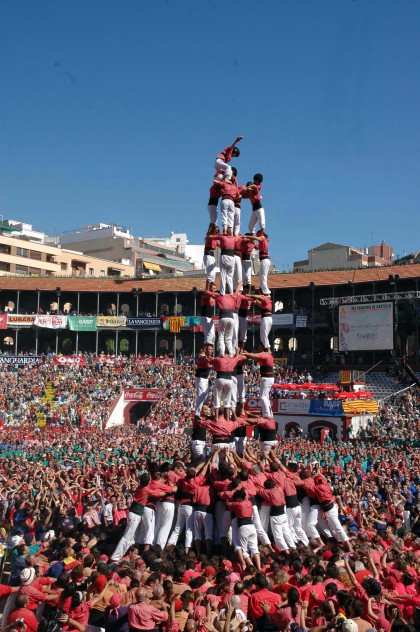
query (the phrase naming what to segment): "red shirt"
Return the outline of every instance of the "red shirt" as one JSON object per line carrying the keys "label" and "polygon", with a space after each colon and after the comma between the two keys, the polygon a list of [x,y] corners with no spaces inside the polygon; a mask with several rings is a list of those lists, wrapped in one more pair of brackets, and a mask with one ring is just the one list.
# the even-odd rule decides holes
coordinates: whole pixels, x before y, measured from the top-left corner
{"label": "red shirt", "polygon": [[235,236],[224,235],[220,235],[219,240],[219,244],[221,249],[224,250],[229,250],[234,251],[236,238]]}
{"label": "red shirt", "polygon": [[[214,369],[217,373],[221,372],[226,373],[232,373],[237,365],[240,359],[243,360],[245,356],[240,356],[231,358],[227,355],[219,356],[213,359],[212,365]],[[217,425],[220,426],[220,420],[218,420]]]}
{"label": "red shirt", "polygon": [[260,366],[260,367],[265,366],[274,367],[274,359],[271,353],[267,352],[261,352],[256,355],[258,355],[258,359],[257,360]]}
{"label": "red shirt", "polygon": [[219,295],[221,294],[216,295],[216,302],[219,310],[235,310],[239,296],[236,292],[232,294]]}
{"label": "red shirt", "polygon": [[214,251],[217,246],[219,242],[219,237],[213,237],[209,235],[207,235],[205,239],[204,246],[206,250],[212,250]]}
{"label": "red shirt", "polygon": [[270,614],[276,612],[276,606],[282,603],[281,597],[277,594],[265,588],[251,594],[249,602],[249,613],[250,617],[254,623],[263,615],[263,610],[261,606],[262,602],[266,601],[271,604]]}
{"label": "red shirt", "polygon": [[250,200],[252,205],[253,204],[257,202],[261,201],[262,197],[260,193],[261,189],[261,183],[259,184],[253,184],[248,187],[242,191],[242,197],[251,199]]}
{"label": "red shirt", "polygon": [[212,307],[215,305],[216,301],[216,297],[215,293],[208,291],[206,291],[202,294],[201,299],[201,305],[208,305]]}
{"label": "red shirt", "polygon": [[260,257],[263,253],[268,254],[269,252],[269,242],[268,238],[264,237],[263,237],[259,240],[259,244],[257,246],[260,252]]}
{"label": "red shirt", "polygon": [[217,155],[217,159],[222,159],[225,163],[229,163],[231,161],[233,153],[233,146],[229,146],[224,149]]}
{"label": "red shirt", "polygon": [[270,489],[262,488],[257,487],[257,492],[260,497],[266,502],[262,504],[273,506],[276,507],[280,507],[285,504],[285,500],[284,487],[278,486]]}
{"label": "red shirt", "polygon": [[237,198],[238,194],[238,187],[234,183],[223,181],[215,183],[216,186],[219,190],[223,199],[229,199],[233,201]]}
{"label": "red shirt", "polygon": [[234,512],[237,518],[252,518],[253,512],[253,506],[250,500],[243,500],[239,501],[231,501],[226,503],[228,510]]}
{"label": "red shirt", "polygon": [[12,611],[9,615],[7,620],[8,626],[14,622],[19,619],[23,619],[27,627],[28,632],[37,632],[38,628],[38,622],[33,612],[25,608],[21,608]]}

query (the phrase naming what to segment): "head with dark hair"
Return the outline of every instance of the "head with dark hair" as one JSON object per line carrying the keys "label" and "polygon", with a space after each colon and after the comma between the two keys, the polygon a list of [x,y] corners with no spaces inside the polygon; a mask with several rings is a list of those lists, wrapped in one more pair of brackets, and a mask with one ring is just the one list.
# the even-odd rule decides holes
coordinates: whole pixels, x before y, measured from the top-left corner
{"label": "head with dark hair", "polygon": [[256,585],[258,589],[264,589],[268,588],[268,582],[265,573],[261,572],[257,572],[254,580]]}
{"label": "head with dark hair", "polygon": [[232,497],[234,501],[244,501],[246,498],[246,492],[243,488],[236,490]]}
{"label": "head with dark hair", "polygon": [[237,171],[236,167],[232,167],[232,172],[233,176],[235,176],[236,177],[238,172]]}
{"label": "head with dark hair", "polygon": [[146,472],[142,474],[139,479],[140,485],[143,487],[145,487],[150,483],[151,477],[149,473]]}
{"label": "head with dark hair", "polygon": [[287,598],[288,604],[291,608],[291,613],[293,618],[294,618],[298,615],[297,604],[300,598],[300,594],[298,589],[296,587],[292,587],[288,590],[287,594]]}
{"label": "head with dark hair", "polygon": [[253,180],[255,184],[261,184],[263,181],[263,175],[261,173],[257,173],[253,176]]}
{"label": "head with dark hair", "polygon": [[233,148],[232,155],[234,157],[239,157],[240,153],[240,151],[238,147],[234,146]]}
{"label": "head with dark hair", "polygon": [[272,489],[276,487],[276,484],[274,480],[270,479],[266,479],[264,483],[264,488],[268,489]]}

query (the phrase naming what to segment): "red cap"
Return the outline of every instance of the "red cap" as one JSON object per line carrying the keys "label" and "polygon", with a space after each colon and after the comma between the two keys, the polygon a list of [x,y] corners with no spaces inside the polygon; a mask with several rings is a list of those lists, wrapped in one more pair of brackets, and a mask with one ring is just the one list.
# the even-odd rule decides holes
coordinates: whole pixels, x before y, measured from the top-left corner
{"label": "red cap", "polygon": [[226,570],[232,570],[232,562],[228,560],[223,560],[222,563],[222,567]]}
{"label": "red cap", "polygon": [[216,571],[214,567],[212,566],[206,566],[204,569],[204,574],[207,576],[214,576],[216,575]]}
{"label": "red cap", "polygon": [[333,556],[333,555],[332,551],[328,550],[322,554],[322,558],[325,560],[328,560],[332,558]]}

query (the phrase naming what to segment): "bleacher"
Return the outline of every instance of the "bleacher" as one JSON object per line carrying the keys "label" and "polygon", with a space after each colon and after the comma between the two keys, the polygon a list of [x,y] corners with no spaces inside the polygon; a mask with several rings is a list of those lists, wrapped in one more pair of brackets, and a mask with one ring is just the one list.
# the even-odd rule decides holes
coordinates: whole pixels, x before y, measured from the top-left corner
{"label": "bleacher", "polygon": [[[389,397],[395,393],[403,389],[405,386],[398,382],[396,378],[392,377],[383,371],[374,371],[365,373],[366,386],[365,390],[372,393],[376,400],[383,400]],[[323,374],[322,381],[327,383],[336,384],[340,378],[339,372],[332,372],[327,374]]]}

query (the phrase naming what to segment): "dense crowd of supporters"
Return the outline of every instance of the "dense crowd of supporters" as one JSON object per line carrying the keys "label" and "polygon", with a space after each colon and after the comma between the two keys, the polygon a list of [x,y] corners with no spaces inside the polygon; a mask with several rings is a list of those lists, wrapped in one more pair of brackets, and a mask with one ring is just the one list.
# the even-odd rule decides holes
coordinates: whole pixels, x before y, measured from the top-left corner
{"label": "dense crowd of supporters", "polygon": [[[227,436],[218,436],[205,405],[198,424],[207,441],[199,459],[194,454],[190,429],[194,408],[194,366],[188,360],[184,366],[140,366],[129,359],[119,364],[88,363],[85,367],[62,367],[49,362],[39,366],[1,367],[0,516],[3,616],[1,629],[89,631],[179,630],[205,632],[300,630],[357,632],[420,629],[420,524],[418,508],[420,452],[417,446],[420,396],[411,389],[373,415],[366,429],[350,441],[317,443],[305,435],[286,440],[281,428],[268,450],[261,448],[265,423],[244,413],[233,421],[218,421]],[[110,405],[122,387],[160,387],[166,392],[140,424],[102,430]],[[258,395],[258,371],[251,363],[246,372],[247,392]],[[275,377],[279,381],[309,379],[306,372],[294,375],[285,369]],[[36,425],[40,410],[44,411],[48,423],[39,429]],[[53,399],[47,399],[48,384],[53,386]],[[178,432],[166,432],[176,424]]]}

